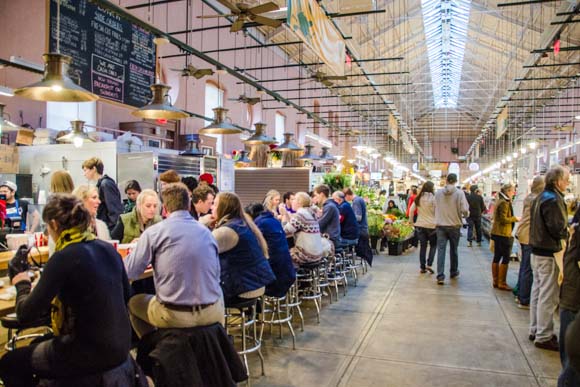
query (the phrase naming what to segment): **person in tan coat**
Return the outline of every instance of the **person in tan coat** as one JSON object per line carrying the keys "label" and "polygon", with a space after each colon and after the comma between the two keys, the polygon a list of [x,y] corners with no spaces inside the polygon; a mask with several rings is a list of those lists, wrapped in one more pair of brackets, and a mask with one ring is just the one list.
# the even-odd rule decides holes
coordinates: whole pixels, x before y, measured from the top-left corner
{"label": "person in tan coat", "polygon": [[545,185],[543,176],[536,176],[533,180],[530,194],[528,194],[524,200],[522,216],[516,232],[516,237],[520,243],[521,259],[518,280],[518,290],[517,299],[519,308],[525,309],[529,309],[531,289],[533,278],[531,263],[531,256],[532,248],[529,242],[530,226],[530,216],[532,203],[537,196],[543,191]]}
{"label": "person in tan coat", "polygon": [[502,186],[501,190],[498,194],[494,212],[491,237],[495,245],[492,267],[493,287],[502,290],[510,291],[513,289],[507,285],[506,279],[513,241],[512,235],[514,223],[519,221],[519,218],[513,215],[512,198],[515,193],[514,184],[508,183]]}

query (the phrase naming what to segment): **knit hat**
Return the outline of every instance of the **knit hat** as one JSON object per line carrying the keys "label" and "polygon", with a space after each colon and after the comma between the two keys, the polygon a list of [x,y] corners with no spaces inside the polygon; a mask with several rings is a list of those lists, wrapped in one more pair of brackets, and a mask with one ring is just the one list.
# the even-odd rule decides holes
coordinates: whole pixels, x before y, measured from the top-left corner
{"label": "knit hat", "polygon": [[200,182],[203,181],[207,183],[209,185],[213,184],[214,180],[212,175],[208,173],[205,173],[199,176],[199,180]]}
{"label": "knit hat", "polygon": [[13,182],[9,181],[5,181],[0,184],[0,187],[8,187],[11,191],[16,192],[17,190],[17,185]]}

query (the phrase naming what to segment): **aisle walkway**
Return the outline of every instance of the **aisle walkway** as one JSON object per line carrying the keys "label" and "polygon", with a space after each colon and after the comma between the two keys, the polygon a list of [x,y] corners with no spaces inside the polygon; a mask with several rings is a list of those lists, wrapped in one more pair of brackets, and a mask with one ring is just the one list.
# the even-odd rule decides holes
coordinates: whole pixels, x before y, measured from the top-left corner
{"label": "aisle walkway", "polygon": [[[350,287],[347,296],[329,306],[325,303],[321,316],[321,323],[317,326],[314,314],[308,313],[305,332],[297,331],[297,349],[293,352],[288,334],[280,341],[265,337],[266,377],[258,377],[259,367],[256,356],[252,356],[253,386],[462,386],[555,386],[560,367],[558,353],[536,349],[527,338],[528,311],[517,309],[510,292],[495,291],[490,287],[489,266],[489,251],[487,246],[468,248],[463,237],[460,244],[460,278],[446,282],[445,286],[437,286],[433,275],[419,274],[417,250],[400,257],[382,255],[375,258],[375,266],[360,280],[357,288]],[[518,264],[511,264],[509,283],[515,285]]]}

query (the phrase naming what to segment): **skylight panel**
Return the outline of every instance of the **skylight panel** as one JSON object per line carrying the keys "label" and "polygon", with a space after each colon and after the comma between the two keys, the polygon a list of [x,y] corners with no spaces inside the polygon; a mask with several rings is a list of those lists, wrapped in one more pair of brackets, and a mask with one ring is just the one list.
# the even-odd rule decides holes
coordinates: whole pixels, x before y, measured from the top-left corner
{"label": "skylight panel", "polygon": [[471,0],[422,0],[422,6],[425,35],[432,80],[434,104],[436,108],[455,108],[457,104],[467,33],[471,4]]}

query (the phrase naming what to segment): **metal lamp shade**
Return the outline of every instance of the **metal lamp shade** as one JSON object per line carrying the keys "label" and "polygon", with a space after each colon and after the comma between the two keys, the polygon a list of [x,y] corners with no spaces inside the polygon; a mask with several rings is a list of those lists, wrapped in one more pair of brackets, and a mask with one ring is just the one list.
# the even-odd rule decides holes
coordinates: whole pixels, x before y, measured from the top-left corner
{"label": "metal lamp shade", "polygon": [[192,136],[191,134],[186,136],[186,147],[185,151],[180,153],[181,156],[196,157],[203,157],[205,154],[199,150],[199,136],[195,134],[193,135]]}
{"label": "metal lamp shade", "polygon": [[150,86],[152,93],[152,99],[150,103],[143,107],[131,113],[135,116],[147,119],[180,119],[189,117],[189,114],[179,109],[172,106],[169,100],[168,92],[171,88],[170,86],[162,84],[154,84]]}
{"label": "metal lamp shade", "polygon": [[320,160],[326,161],[329,162],[335,161],[335,158],[329,152],[330,147],[321,147],[322,151],[320,156]]}
{"label": "metal lamp shade", "polygon": [[292,141],[293,133],[284,133],[284,142],[274,149],[276,151],[286,152],[295,151],[302,151],[303,149]]}
{"label": "metal lamp shade", "polygon": [[240,156],[236,161],[236,163],[250,163],[253,161],[246,156],[246,152],[247,151],[243,150],[241,151],[240,152]]}
{"label": "metal lamp shade", "polygon": [[72,59],[70,56],[64,55],[57,53],[50,53],[42,55],[45,63],[44,75],[41,81],[25,87],[14,90],[14,94],[18,96],[34,100],[43,101],[68,102],[84,102],[97,101],[99,97],[81,87],[72,81],[68,75],[68,69]]}
{"label": "metal lamp shade", "polygon": [[71,122],[72,131],[69,133],[58,138],[57,139],[58,142],[67,143],[72,143],[76,146],[81,146],[85,143],[91,143],[96,142],[86,134],[83,127],[85,122],[80,120],[75,120]]}
{"label": "metal lamp shade", "polygon": [[16,131],[24,128],[20,127],[20,126],[15,124],[10,121],[3,118],[4,114],[4,109],[6,105],[0,103],[0,133],[11,131]]}
{"label": "metal lamp shade", "polygon": [[275,143],[275,139],[272,138],[264,134],[265,130],[266,124],[260,122],[255,124],[255,133],[246,140],[242,142],[246,144],[251,145],[266,145]]}
{"label": "metal lamp shade", "polygon": [[300,157],[298,157],[298,160],[318,160],[321,158],[320,157],[312,153],[312,148],[313,150],[314,146],[310,144],[306,144],[305,146],[306,150],[304,155]]}
{"label": "metal lamp shade", "polygon": [[226,117],[228,110],[222,107],[218,107],[213,109],[214,113],[214,121],[209,125],[199,130],[199,134],[238,134],[242,132],[242,130],[230,123],[226,121]]}

